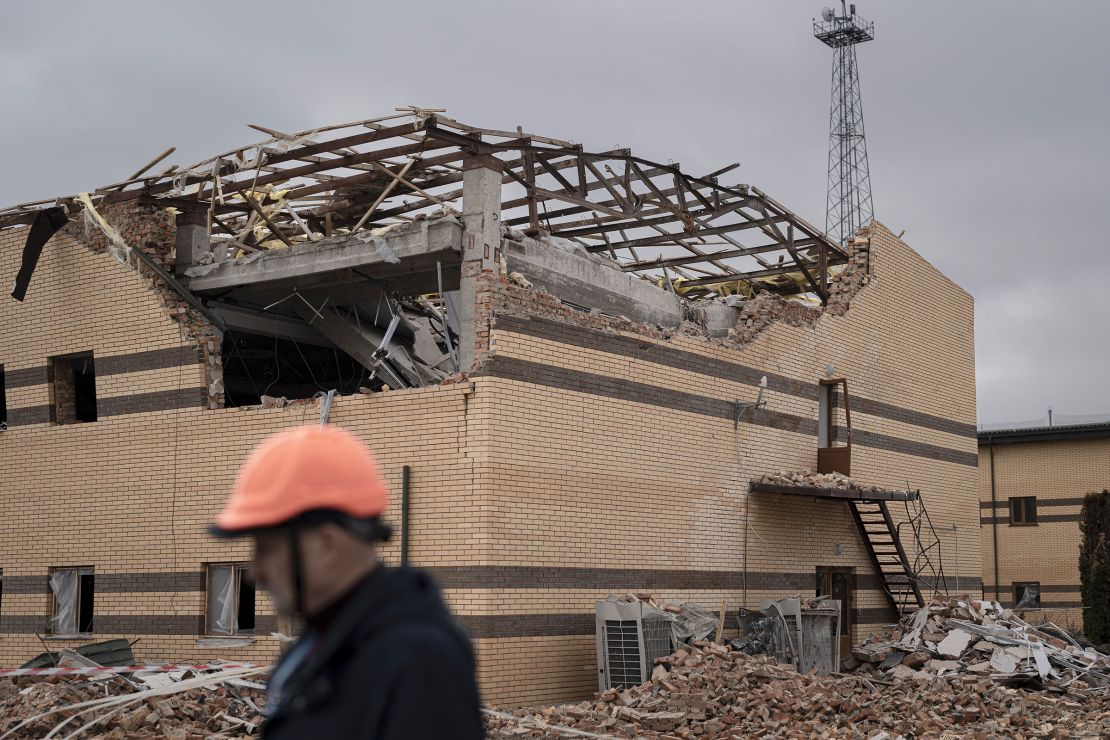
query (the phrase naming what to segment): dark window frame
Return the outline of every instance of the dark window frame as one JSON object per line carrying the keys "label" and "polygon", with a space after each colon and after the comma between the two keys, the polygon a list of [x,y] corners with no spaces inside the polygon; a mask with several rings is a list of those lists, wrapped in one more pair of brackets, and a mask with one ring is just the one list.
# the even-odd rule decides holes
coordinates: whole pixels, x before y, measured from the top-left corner
{"label": "dark window frame", "polygon": [[[237,562],[218,562],[206,564],[204,635],[210,637],[254,637],[257,621],[257,592],[250,562],[235,561]],[[213,607],[212,600],[215,595],[212,589],[212,578],[213,570],[218,568],[228,568],[232,570],[234,602],[233,625],[229,631],[218,631],[210,619]],[[249,617],[244,625],[244,617],[247,616],[244,605],[249,598]]]}
{"label": "dark window frame", "polygon": [[1025,582],[1012,582],[1012,602],[1015,608],[1017,607],[1025,593],[1025,589],[1031,586],[1036,588],[1037,592],[1034,603],[1030,606],[1026,606],[1021,608],[1041,608],[1041,601],[1042,591],[1040,582],[1027,581]]}
{"label": "dark window frame", "polygon": [[1035,526],[1038,524],[1037,511],[1037,496],[1022,496],[1020,497],[1010,497],[1008,502],[1010,526]]}
{"label": "dark window frame", "polygon": [[87,351],[48,357],[48,377],[51,395],[50,409],[52,422],[59,425],[93,423],[98,420],[98,406],[96,384],[95,358],[92,350]]}
{"label": "dark window frame", "polygon": [[88,565],[84,566],[61,566],[49,568],[48,583],[54,574],[63,571],[75,571],[77,575],[75,586],[76,591],[75,602],[75,632],[55,632],[53,628],[53,622],[59,606],[58,599],[52,587],[50,588],[51,598],[50,623],[48,627],[49,634],[53,637],[82,637],[94,634],[95,612],[95,566]]}

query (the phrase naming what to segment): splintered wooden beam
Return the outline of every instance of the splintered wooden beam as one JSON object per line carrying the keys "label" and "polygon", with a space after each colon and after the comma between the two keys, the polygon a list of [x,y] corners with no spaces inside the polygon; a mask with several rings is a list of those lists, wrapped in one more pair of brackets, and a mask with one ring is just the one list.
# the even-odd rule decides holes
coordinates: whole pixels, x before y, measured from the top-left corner
{"label": "splintered wooden beam", "polygon": [[[646,260],[642,262],[621,262],[621,268],[626,271],[634,271],[651,268],[664,267],[674,268],[678,266],[695,264],[707,261],[704,256],[690,255],[681,257],[669,258],[661,258],[654,260]],[[712,257],[719,260],[756,255],[781,250],[783,246],[776,244],[758,246],[712,253]],[[614,244],[614,249],[619,245]]]}
{"label": "splintered wooden beam", "polygon": [[[723,274],[694,280],[685,284],[691,287],[716,284],[737,279],[750,280],[778,275],[790,274],[800,272],[795,264],[757,271],[739,272],[731,274]],[[847,259],[838,258],[830,261],[830,265],[846,264]]]}
{"label": "splintered wooden beam", "polygon": [[239,189],[238,193],[248,204],[251,208],[264,222],[272,233],[277,237],[288,247],[293,247],[291,242],[266,214],[263,209],[254,202],[254,200],[243,191]]}
{"label": "splintered wooden beam", "polygon": [[131,181],[135,180],[172,154],[176,151],[176,147],[170,147],[140,168],[127,179]]}
{"label": "splintered wooden beam", "polygon": [[[265,163],[269,164],[297,160],[301,156],[317,154],[337,149],[395,137],[405,133],[413,133],[413,124],[409,123],[365,132],[321,143],[295,148],[283,153],[275,153],[268,156]],[[141,192],[148,195],[154,195],[169,191],[175,187],[175,183],[171,181],[152,185],[142,191],[123,191],[107,195],[103,202],[108,203],[131,199]],[[188,177],[182,185],[187,186],[207,181],[211,175]],[[220,168],[219,176],[224,177],[237,171],[235,164],[229,163]],[[241,187],[246,183],[240,182],[237,187]],[[281,177],[270,182],[280,181]]]}

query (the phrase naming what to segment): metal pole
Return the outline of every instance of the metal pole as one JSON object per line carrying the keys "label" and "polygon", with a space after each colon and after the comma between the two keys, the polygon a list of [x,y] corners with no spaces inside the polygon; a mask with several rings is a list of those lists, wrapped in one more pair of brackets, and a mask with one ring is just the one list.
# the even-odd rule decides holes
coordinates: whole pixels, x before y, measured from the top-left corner
{"label": "metal pole", "polygon": [[401,533],[401,566],[406,568],[409,564],[409,508],[411,469],[407,464],[402,469],[402,490]]}
{"label": "metal pole", "polygon": [[1000,601],[999,562],[998,531],[997,524],[998,517],[996,491],[993,437],[993,435],[988,438],[988,444],[990,452],[990,475],[992,510],[991,514],[994,567],[995,601]]}
{"label": "metal pole", "polygon": [[955,539],[955,559],[956,581],[956,589],[958,595],[960,592],[960,572],[959,549],[959,544],[958,525],[953,523],[953,527]]}

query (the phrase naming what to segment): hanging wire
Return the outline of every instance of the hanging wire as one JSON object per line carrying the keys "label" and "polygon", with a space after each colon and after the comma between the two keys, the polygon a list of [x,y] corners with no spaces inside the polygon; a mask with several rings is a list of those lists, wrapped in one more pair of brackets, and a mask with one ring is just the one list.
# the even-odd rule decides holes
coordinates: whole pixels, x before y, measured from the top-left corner
{"label": "hanging wire", "polygon": [[276,377],[267,386],[263,395],[269,395],[269,392],[273,385],[279,381],[281,377],[281,362],[278,351],[278,338],[275,334],[274,338],[274,361],[277,373]]}

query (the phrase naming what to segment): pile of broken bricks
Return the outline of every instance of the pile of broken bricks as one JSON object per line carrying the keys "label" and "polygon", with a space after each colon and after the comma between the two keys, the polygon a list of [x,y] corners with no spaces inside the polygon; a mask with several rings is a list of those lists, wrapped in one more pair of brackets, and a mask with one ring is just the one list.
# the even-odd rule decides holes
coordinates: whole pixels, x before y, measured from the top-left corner
{"label": "pile of broken bricks", "polygon": [[884,492],[888,490],[880,487],[862,483],[838,472],[823,473],[817,473],[807,470],[796,472],[780,471],[769,473],[762,476],[754,482],[761,484],[787,486],[805,486],[817,488],[836,489],[867,493]]}
{"label": "pile of broken bricks", "polygon": [[579,704],[495,713],[486,719],[491,737],[719,738],[774,737],[862,737],[870,740],[921,737],[1030,738],[1110,738],[1110,657],[1081,645],[1066,632],[1051,625],[1032,626],[995,602],[943,597],[932,601],[885,634],[870,637],[846,660],[846,673],[831,675],[801,674],[765,655],[752,656],[712,641],[695,641],[656,663],[651,681],[638,686],[604,691]]}
{"label": "pile of broken bricks", "polygon": [[1050,624],[1032,626],[998,603],[962,597],[938,597],[900,622],[889,634],[872,637],[854,649],[848,667],[857,671],[886,674],[894,678],[927,680],[937,676],[965,673],[983,675],[1005,684],[1035,688],[1050,687],[1071,692],[1082,691],[1110,692],[1110,658],[1091,647],[1084,647],[1065,631]]}
{"label": "pile of broken bricks", "polygon": [[92,737],[122,740],[126,738],[157,737],[185,740],[252,736],[258,734],[265,698],[264,686],[254,680],[244,680],[245,671],[211,672],[182,671],[178,673],[136,674],[125,676],[110,673],[73,676],[24,676],[0,680],[0,736],[5,738]]}
{"label": "pile of broken bricks", "polygon": [[622,690],[609,689],[582,703],[545,708],[487,713],[488,737],[503,740],[520,737],[563,738],[570,737],[698,739],[775,738],[867,738],[871,740],[894,740],[898,738],[1096,738],[1110,736],[1110,700],[1104,693],[1089,691],[1062,692],[1030,691],[1006,686],[976,672],[926,676],[920,681],[900,680],[885,676],[800,674],[766,656],[751,656],[716,643],[697,641],[658,661],[650,682]]}

